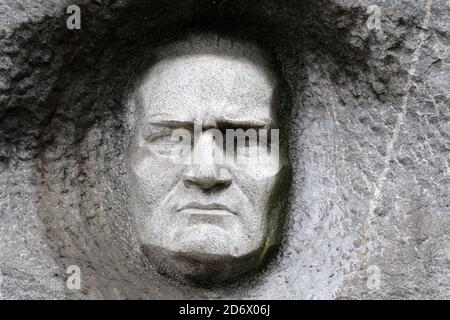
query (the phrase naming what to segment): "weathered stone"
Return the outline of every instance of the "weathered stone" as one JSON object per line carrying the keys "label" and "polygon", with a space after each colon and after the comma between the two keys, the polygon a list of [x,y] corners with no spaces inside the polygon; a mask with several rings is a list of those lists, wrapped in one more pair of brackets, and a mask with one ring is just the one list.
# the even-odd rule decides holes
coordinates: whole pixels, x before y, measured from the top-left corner
{"label": "weathered stone", "polygon": [[[389,298],[394,299],[449,298],[450,246],[450,119],[449,0],[420,0],[388,1],[376,0],[230,1],[205,4],[201,1],[79,1],[82,22],[80,30],[68,30],[66,8],[74,1],[0,1],[0,267],[3,277],[1,296],[6,299],[29,298],[257,298],[281,299],[302,298]],[[253,41],[276,56],[292,100],[290,157],[293,169],[293,180],[281,249],[268,266],[253,276],[213,288],[192,286],[176,283],[155,272],[142,255],[128,205],[126,155],[131,138],[133,110],[128,101],[136,82],[154,60],[156,47],[186,35],[186,31],[212,31]],[[79,265],[81,272],[81,290],[68,290],[65,283],[68,265]],[[379,28],[368,28],[368,8],[376,4],[381,11]],[[378,271],[380,276],[379,288],[371,282]]]}

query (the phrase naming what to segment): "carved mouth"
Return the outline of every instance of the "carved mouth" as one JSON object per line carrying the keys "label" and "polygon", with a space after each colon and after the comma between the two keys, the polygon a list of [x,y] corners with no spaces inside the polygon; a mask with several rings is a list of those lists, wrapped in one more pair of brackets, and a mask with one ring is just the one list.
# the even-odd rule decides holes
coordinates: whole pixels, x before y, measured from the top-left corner
{"label": "carved mouth", "polygon": [[233,211],[227,206],[222,204],[216,203],[203,204],[196,202],[191,202],[187,204],[180,207],[177,211],[181,211],[193,214],[197,214],[220,215],[230,215],[230,214],[234,215],[237,214]]}

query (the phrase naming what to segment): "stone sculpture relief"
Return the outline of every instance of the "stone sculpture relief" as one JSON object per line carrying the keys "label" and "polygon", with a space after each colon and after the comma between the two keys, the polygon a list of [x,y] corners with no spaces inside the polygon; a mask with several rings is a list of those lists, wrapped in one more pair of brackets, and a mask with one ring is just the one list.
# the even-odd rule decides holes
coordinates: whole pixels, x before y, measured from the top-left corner
{"label": "stone sculpture relief", "polygon": [[[262,51],[247,43],[207,36],[199,41],[192,39],[174,44],[160,51],[161,57],[144,76],[133,97],[136,104],[136,124],[128,156],[132,208],[140,238],[144,249],[151,262],[161,271],[177,278],[203,282],[216,282],[236,277],[261,266],[267,254],[279,244],[285,203],[286,186],[289,181],[289,163],[284,145],[280,147],[278,134],[281,121],[277,108],[283,108],[276,96],[279,91],[278,81]],[[173,152],[183,144],[183,152]]]}
{"label": "stone sculpture relief", "polygon": [[[326,0],[198,1],[106,0],[99,1],[0,0],[0,299],[448,299],[450,295],[450,143],[450,99],[449,1],[413,1]],[[267,134],[270,150],[268,157],[255,160],[253,152],[265,151],[249,139],[248,156],[231,164],[228,130],[240,128],[251,137]],[[276,129],[280,129],[278,153],[274,146]],[[192,33],[202,36],[185,39]]]}

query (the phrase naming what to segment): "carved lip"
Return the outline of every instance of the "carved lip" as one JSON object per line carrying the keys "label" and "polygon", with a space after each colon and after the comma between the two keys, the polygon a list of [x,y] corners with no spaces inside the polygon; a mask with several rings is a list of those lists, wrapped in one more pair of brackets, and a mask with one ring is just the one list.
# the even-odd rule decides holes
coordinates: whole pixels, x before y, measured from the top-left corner
{"label": "carved lip", "polygon": [[209,211],[214,214],[215,213],[222,211],[226,211],[233,214],[237,214],[233,211],[227,206],[223,204],[217,203],[213,203],[203,204],[196,202],[191,202],[179,207],[177,211],[181,211],[185,210],[192,209],[203,211]]}

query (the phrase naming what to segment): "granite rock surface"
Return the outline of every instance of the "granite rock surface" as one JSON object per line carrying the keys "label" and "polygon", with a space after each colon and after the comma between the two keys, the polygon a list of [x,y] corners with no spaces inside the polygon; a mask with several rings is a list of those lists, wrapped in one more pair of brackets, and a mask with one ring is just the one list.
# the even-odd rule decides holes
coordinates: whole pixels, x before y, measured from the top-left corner
{"label": "granite rock surface", "polygon": [[[450,299],[450,2],[446,0],[275,0],[253,1],[221,0],[149,1],[127,0],[70,1],[40,0],[0,0],[0,268],[2,275],[0,292],[3,299],[245,298],[268,299]],[[282,246],[274,260],[259,274],[225,286],[207,288],[182,285],[156,273],[141,256],[126,203],[127,195],[123,182],[125,153],[130,137],[127,97],[137,78],[152,60],[155,46],[197,31],[211,31],[254,40],[276,55],[293,100],[291,155],[294,175]],[[66,287],[66,268],[76,264],[81,270],[81,290],[71,290]],[[68,5],[81,7],[81,29],[69,30],[66,25]]]}

